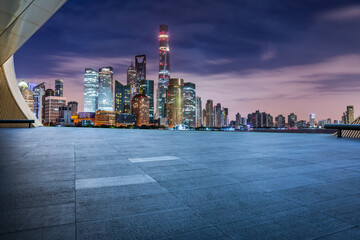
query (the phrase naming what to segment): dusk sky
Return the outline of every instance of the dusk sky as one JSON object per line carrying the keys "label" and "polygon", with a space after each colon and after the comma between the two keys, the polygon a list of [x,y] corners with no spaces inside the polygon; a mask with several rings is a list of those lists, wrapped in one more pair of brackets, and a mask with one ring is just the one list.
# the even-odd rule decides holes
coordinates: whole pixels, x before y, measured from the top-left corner
{"label": "dusk sky", "polygon": [[15,55],[15,65],[18,79],[39,83],[44,81],[54,89],[54,79],[64,79],[64,94],[68,101],[74,100],[79,102],[79,110],[83,111],[83,76],[85,67],[97,69],[111,65],[114,69],[114,78],[126,84],[126,71],[135,55],[147,54],[147,78],[155,81],[157,89],[158,55],[158,31],[160,23],[169,25],[171,78],[183,78],[185,82],[192,82],[196,84],[197,95],[201,97],[204,106],[208,98],[229,108],[230,120],[234,119],[237,112],[244,116],[258,109],[271,114],[274,118],[279,114],[287,115],[292,112],[298,115],[298,120],[308,120],[309,113],[315,113],[317,121],[328,117],[339,120],[347,105],[354,105],[356,117],[360,112],[360,2],[343,0],[280,0],[218,1],[170,0],[166,1],[148,0],[117,1],[103,0],[69,0]]}

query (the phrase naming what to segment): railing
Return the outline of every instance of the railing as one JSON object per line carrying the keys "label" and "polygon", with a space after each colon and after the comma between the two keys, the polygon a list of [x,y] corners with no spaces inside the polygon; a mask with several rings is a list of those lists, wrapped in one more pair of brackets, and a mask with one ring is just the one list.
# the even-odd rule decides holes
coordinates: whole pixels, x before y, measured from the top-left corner
{"label": "railing", "polygon": [[325,124],[324,128],[325,127],[327,129],[337,129],[337,137],[340,138],[342,137],[342,130],[356,130],[360,131],[360,124]]}
{"label": "railing", "polygon": [[36,120],[22,119],[2,119],[0,120],[0,124],[3,123],[27,123],[29,124],[29,128],[31,128],[31,124],[36,122],[34,121]]}

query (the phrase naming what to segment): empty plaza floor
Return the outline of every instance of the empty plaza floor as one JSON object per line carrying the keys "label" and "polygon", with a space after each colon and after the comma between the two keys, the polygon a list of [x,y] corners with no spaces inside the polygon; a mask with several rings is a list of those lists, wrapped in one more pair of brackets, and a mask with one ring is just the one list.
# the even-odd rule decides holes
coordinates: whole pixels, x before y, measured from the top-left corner
{"label": "empty plaza floor", "polygon": [[0,129],[0,239],[175,239],[356,239],[360,239],[360,141],[356,139],[337,138],[327,134],[309,134],[173,131],[78,128],[43,128]]}

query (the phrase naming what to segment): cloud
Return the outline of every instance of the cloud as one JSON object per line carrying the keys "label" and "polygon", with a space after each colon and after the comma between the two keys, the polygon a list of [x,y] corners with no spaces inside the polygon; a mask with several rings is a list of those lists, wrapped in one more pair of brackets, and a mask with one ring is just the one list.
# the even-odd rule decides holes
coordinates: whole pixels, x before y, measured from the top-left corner
{"label": "cloud", "polygon": [[267,61],[274,58],[276,56],[276,52],[272,49],[268,49],[264,52],[263,52],[260,58],[263,61]]}
{"label": "cloud", "polygon": [[320,19],[330,21],[348,21],[360,19],[360,5],[352,5],[343,8],[329,11],[324,13],[320,15]]}

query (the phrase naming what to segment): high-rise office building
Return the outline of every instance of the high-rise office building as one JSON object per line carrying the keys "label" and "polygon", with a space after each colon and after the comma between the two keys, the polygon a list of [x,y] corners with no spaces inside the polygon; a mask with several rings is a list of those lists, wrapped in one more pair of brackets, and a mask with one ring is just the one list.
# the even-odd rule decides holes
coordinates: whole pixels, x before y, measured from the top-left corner
{"label": "high-rise office building", "polygon": [[131,86],[130,87],[130,91],[131,95],[132,96],[136,95],[137,83],[137,73],[135,68],[133,64],[133,61],[131,61],[131,64],[127,70],[127,85]]}
{"label": "high-rise office building", "polygon": [[281,115],[278,115],[275,119],[276,123],[278,128],[284,128],[285,126],[285,118],[284,116],[280,114]]}
{"label": "high-rise office building", "polygon": [[137,126],[148,125],[149,123],[149,100],[147,96],[143,94],[137,94],[132,98],[132,102],[131,111],[135,118],[135,123]]}
{"label": "high-rise office building", "polygon": [[213,100],[209,99],[208,98],[206,105],[206,127],[212,127],[210,128],[214,127],[214,113]]}
{"label": "high-rise office building", "polygon": [[139,55],[135,56],[135,63],[136,77],[135,86],[130,87],[133,88],[132,96],[130,97],[132,97],[135,95],[140,93],[140,81],[146,79],[146,55]]}
{"label": "high-rise office building", "polygon": [[173,127],[179,124],[183,124],[183,79],[177,78],[171,78],[169,81],[168,91],[167,98],[167,109],[168,123],[169,127]]}
{"label": "high-rise office building", "polygon": [[292,114],[288,115],[288,127],[290,128],[294,128],[296,125],[297,119],[297,115],[294,114],[294,113],[290,113]]}
{"label": "high-rise office building", "polygon": [[228,109],[229,108],[223,108],[222,115],[223,113],[223,124],[222,122],[223,127],[228,127],[229,125]]}
{"label": "high-rise office building", "polygon": [[19,83],[18,82],[18,86],[23,97],[26,103],[32,112],[34,111],[34,105],[33,92],[28,88],[28,84],[23,80]]}
{"label": "high-rise office building", "polygon": [[140,84],[140,94],[142,94],[148,97],[149,103],[149,121],[150,123],[154,123],[154,81],[152,80],[141,80],[139,84]]}
{"label": "high-rise office building", "polygon": [[207,126],[206,124],[206,120],[207,112],[206,114],[206,109],[205,107],[202,111],[202,124],[203,126]]}
{"label": "high-rise office building", "polygon": [[170,76],[170,54],[169,43],[168,26],[162,23],[159,30],[159,73],[158,78],[157,101],[157,118],[167,118],[167,108],[166,110],[167,104],[166,102],[167,98],[167,90],[169,82]]}
{"label": "high-rise office building", "polygon": [[183,112],[184,116],[184,124],[189,126],[190,127],[195,127],[196,125],[196,88],[195,84],[190,82],[186,82],[183,86],[183,102],[184,108]]}
{"label": "high-rise office building", "polygon": [[310,114],[309,117],[309,124],[310,128],[315,128],[316,124],[315,119],[315,114]]}
{"label": "high-rise office building", "polygon": [[126,113],[130,114],[131,112],[131,90],[130,85],[127,85],[123,86],[123,106],[124,104],[123,112]]}
{"label": "high-rise office building", "polygon": [[241,124],[242,126],[241,114],[239,113],[237,113],[235,117],[236,117],[235,120],[235,124],[237,129]]}
{"label": "high-rise office building", "polygon": [[196,126],[194,127],[201,127],[203,123],[202,118],[202,104],[201,97],[197,96],[196,96],[196,118],[195,116],[196,120]]}
{"label": "high-rise office building", "polygon": [[70,101],[69,103],[68,101],[68,106],[71,107],[71,114],[72,116],[77,115],[78,109],[78,102],[74,101]]}
{"label": "high-rise office building", "polygon": [[28,82],[28,89],[30,89],[33,93],[35,86],[36,88],[37,84],[32,82]]}
{"label": "high-rise office building", "polygon": [[348,105],[350,106],[347,106],[347,114],[348,122],[349,124],[353,122],[354,120],[354,107],[352,105]]}
{"label": "high-rise office building", "polygon": [[71,117],[73,116],[73,111],[72,107],[68,104],[68,106],[60,106],[59,109],[59,116],[57,122],[59,124],[62,126],[74,126],[74,121]]}
{"label": "high-rise office building", "polygon": [[104,67],[99,69],[99,74],[98,72],[99,77],[98,98],[98,105],[97,109],[99,110],[106,111],[113,111],[114,107],[113,102],[113,69],[110,65],[109,67]]}
{"label": "high-rise office building", "polygon": [[124,87],[119,81],[115,80],[115,111],[118,112],[123,113],[124,111],[124,105],[123,101]]}
{"label": "high-rise office building", "polygon": [[34,108],[34,114],[37,119],[41,122],[42,122],[43,118],[43,108],[44,104],[43,101],[43,97],[45,94],[45,82],[44,82],[40,84],[36,85],[33,90]]}
{"label": "high-rise office building", "polygon": [[219,102],[214,108],[214,119],[215,123],[214,127],[219,128],[223,127],[222,126],[222,119],[223,115],[222,117],[221,105]]}
{"label": "high-rise office building", "polygon": [[67,105],[66,104],[66,98],[62,97],[54,96],[48,96],[45,98],[44,117],[44,122],[48,124],[56,124],[57,120],[59,117],[59,107]]}
{"label": "high-rise office building", "polygon": [[84,80],[84,112],[94,112],[97,110],[98,90],[99,85],[98,72],[95,70],[88,68],[85,69]]}
{"label": "high-rise office building", "polygon": [[64,84],[63,80],[59,79],[56,79],[55,82],[55,96],[63,97],[63,88]]}

